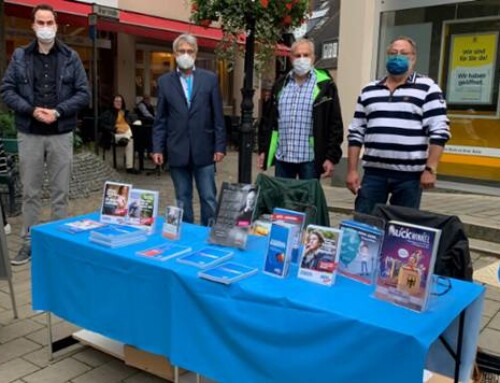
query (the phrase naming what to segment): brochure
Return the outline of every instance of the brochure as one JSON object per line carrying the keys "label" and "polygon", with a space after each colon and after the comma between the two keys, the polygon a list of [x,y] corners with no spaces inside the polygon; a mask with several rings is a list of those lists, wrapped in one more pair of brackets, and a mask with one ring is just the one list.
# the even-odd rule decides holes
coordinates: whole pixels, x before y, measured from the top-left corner
{"label": "brochure", "polygon": [[342,232],[337,229],[314,225],[308,225],[305,231],[303,248],[299,266],[298,277],[309,281],[324,285],[332,285],[335,281],[336,272],[338,264],[340,246],[342,239]]}
{"label": "brochure", "polygon": [[237,184],[224,182],[219,197],[215,221],[210,231],[209,238],[210,243],[226,246],[241,248],[245,248],[248,234],[250,229],[257,200],[258,192],[257,186],[250,184]]}
{"label": "brochure", "polygon": [[340,228],[342,232],[342,242],[340,247],[339,264],[339,273],[352,279],[368,284],[373,283],[384,236],[384,231],[374,226],[351,220],[344,220],[340,222]]}
{"label": "brochure", "polygon": [[192,248],[190,247],[172,243],[165,243],[143,250],[136,252],[136,255],[142,256],[161,261],[165,261],[187,253],[192,251]]}
{"label": "brochure", "polygon": [[419,312],[426,310],[429,293],[432,288],[431,283],[432,275],[440,238],[441,230],[423,226],[397,221],[388,221],[379,263],[379,272],[376,279],[375,292],[376,297]]}
{"label": "brochure", "polygon": [[146,229],[147,233],[151,234],[155,231],[157,219],[158,211],[159,195],[158,191],[139,189],[133,188],[130,193],[128,208],[127,221],[127,225],[137,226]]}
{"label": "brochure", "polygon": [[166,206],[165,219],[162,230],[162,236],[169,239],[174,240],[179,239],[180,237],[181,228],[183,215],[183,209],[175,206]]}
{"label": "brochure", "polygon": [[132,188],[132,184],[127,184],[107,181],[104,186],[103,197],[100,212],[100,221],[106,223],[122,224],[126,223],[127,217],[128,207],[130,192]]}
{"label": "brochure", "polygon": [[59,229],[71,233],[77,233],[84,232],[95,229],[105,226],[106,225],[102,223],[91,219],[84,219],[76,221],[67,222],[59,226]]}
{"label": "brochure", "polygon": [[287,275],[288,267],[291,260],[295,237],[297,230],[297,225],[282,223],[272,223],[269,239],[267,252],[265,258],[263,270],[264,273],[283,278]]}
{"label": "brochure", "polygon": [[305,213],[277,207],[278,208],[273,209],[272,222],[283,223],[294,225],[297,227],[293,241],[293,245],[291,263],[298,263],[298,258],[300,254],[301,240],[303,230],[306,217]]}
{"label": "brochure", "polygon": [[201,278],[225,284],[230,284],[238,281],[242,279],[247,278],[257,273],[258,269],[237,263],[231,262],[227,262],[219,265],[213,268],[206,270],[200,271],[197,275]]}
{"label": "brochure", "polygon": [[111,242],[95,238],[90,237],[89,240],[91,242],[106,246],[111,248],[115,248],[122,247],[138,243],[143,242],[147,240],[147,237],[145,233],[143,236],[140,236],[127,239],[119,241],[115,241]]}
{"label": "brochure", "polygon": [[203,269],[215,266],[229,259],[233,256],[233,252],[224,249],[220,249],[213,247],[206,247],[189,254],[185,255],[177,259],[177,261],[183,263],[195,266]]}

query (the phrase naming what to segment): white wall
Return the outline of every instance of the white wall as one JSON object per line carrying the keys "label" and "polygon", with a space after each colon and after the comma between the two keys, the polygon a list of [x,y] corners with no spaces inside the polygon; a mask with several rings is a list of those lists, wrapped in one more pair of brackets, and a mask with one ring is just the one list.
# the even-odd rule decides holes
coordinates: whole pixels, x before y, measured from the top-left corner
{"label": "white wall", "polygon": [[133,110],[135,103],[135,81],[131,81],[131,79],[135,79],[135,37],[118,32],[117,37],[118,46],[117,47],[116,76],[117,86],[116,88],[118,93],[122,94],[125,99],[128,110]]}

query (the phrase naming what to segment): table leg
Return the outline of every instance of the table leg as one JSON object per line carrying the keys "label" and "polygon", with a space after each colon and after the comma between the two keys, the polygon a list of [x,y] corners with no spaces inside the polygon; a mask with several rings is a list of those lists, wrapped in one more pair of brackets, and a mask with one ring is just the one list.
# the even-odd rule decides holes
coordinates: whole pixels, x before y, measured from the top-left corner
{"label": "table leg", "polygon": [[50,312],[46,312],[47,319],[48,339],[48,345],[49,361],[51,361],[53,360],[52,341],[52,331],[51,314]]}
{"label": "table leg", "polygon": [[459,327],[457,341],[457,354],[455,360],[455,372],[454,381],[455,383],[459,383],[459,379],[461,363],[462,345],[463,341],[463,337],[465,318],[465,310],[461,312],[459,319]]}

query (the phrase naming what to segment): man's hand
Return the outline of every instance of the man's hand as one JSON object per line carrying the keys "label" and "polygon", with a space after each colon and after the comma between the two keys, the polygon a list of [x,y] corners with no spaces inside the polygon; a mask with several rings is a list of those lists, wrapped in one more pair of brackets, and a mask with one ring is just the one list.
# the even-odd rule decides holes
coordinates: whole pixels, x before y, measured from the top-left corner
{"label": "man's hand", "polygon": [[225,156],[225,154],[221,152],[216,152],[214,155],[214,160],[215,162],[219,162],[223,160]]}
{"label": "man's hand", "polygon": [[424,171],[421,175],[420,180],[421,187],[424,189],[430,189],[435,187],[436,179],[436,175],[428,171]]}
{"label": "man's hand", "polygon": [[358,192],[360,188],[361,183],[360,182],[359,174],[357,170],[353,170],[348,172],[346,180],[346,185],[347,187],[352,193],[356,195]]}
{"label": "man's hand", "polygon": [[264,169],[265,153],[263,152],[258,155],[258,160],[257,164],[259,169],[263,170]]}
{"label": "man's hand", "polygon": [[163,154],[159,153],[153,153],[151,156],[152,159],[155,164],[160,166],[161,165],[163,164]]}
{"label": "man's hand", "polygon": [[37,119],[39,121],[49,125],[50,124],[54,123],[57,119],[55,115],[55,110],[53,109],[42,108],[40,107],[36,107],[33,113],[33,117]]}
{"label": "man's hand", "polygon": [[333,175],[334,169],[334,165],[329,159],[325,160],[322,166],[324,171],[321,175],[321,178],[325,178],[330,177]]}

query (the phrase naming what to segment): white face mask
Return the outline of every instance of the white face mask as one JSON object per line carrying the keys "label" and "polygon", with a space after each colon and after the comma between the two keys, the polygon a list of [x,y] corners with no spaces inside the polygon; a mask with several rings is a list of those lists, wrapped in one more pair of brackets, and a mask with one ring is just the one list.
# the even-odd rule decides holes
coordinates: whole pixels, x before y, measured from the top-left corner
{"label": "white face mask", "polygon": [[293,62],[293,69],[296,74],[300,76],[302,76],[308,73],[312,68],[312,59],[308,57],[298,57],[300,58],[296,58]]}
{"label": "white face mask", "polygon": [[35,31],[37,37],[40,42],[48,44],[53,42],[55,38],[56,34],[56,29],[53,27],[37,27]]}
{"label": "white face mask", "polygon": [[176,56],[176,62],[178,66],[182,69],[189,69],[193,67],[195,61],[193,57],[189,54],[185,53],[178,56]]}

